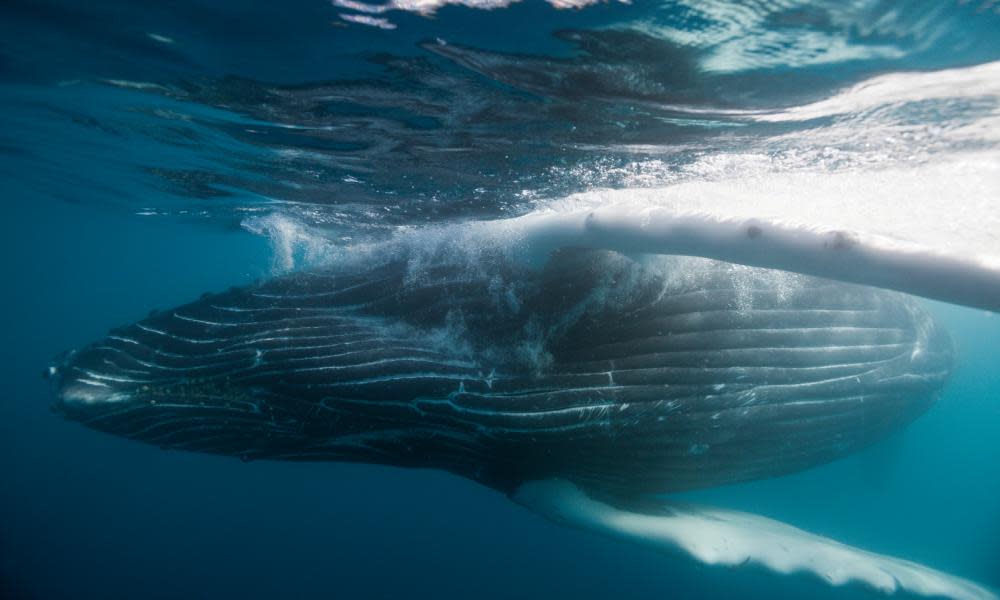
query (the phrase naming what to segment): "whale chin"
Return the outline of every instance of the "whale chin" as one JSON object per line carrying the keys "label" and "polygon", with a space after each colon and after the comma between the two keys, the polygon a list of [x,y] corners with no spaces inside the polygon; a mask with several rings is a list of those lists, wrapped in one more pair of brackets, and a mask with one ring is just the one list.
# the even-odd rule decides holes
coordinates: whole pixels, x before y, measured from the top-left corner
{"label": "whale chin", "polygon": [[916,303],[898,293],[696,258],[664,257],[636,260],[613,252],[570,250],[558,252],[539,270],[499,260],[470,264],[391,262],[366,269],[303,272],[210,296],[117,330],[53,365],[58,408],[68,417],[101,430],[166,447],[265,459],[358,461],[446,469],[510,493],[523,481],[560,477],[595,490],[630,492],[681,490],[785,474],[846,455],[901,428],[932,404],[952,368],[950,339]]}

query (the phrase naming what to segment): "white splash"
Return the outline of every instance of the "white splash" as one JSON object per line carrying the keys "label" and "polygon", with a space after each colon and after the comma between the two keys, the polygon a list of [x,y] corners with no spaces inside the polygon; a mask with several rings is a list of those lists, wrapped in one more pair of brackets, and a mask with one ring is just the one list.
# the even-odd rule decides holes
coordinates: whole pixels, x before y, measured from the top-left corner
{"label": "white splash", "polygon": [[[878,76],[819,102],[780,111],[739,117],[757,121],[812,120],[825,116],[815,126],[776,136],[748,138],[745,152],[710,151],[683,166],[653,159],[631,170],[633,180],[621,189],[601,188],[537,203],[534,212],[512,219],[403,228],[377,252],[383,257],[407,255],[415,266],[445,261],[471,269],[498,256],[541,265],[552,250],[566,246],[587,246],[628,252],[698,256],[758,267],[778,269],[883,287],[988,310],[1000,310],[1000,147],[1000,62],[970,68]],[[292,269],[299,253],[309,262],[334,255],[372,258],[372,249],[342,248],[289,217],[275,216],[247,222],[247,228],[268,235],[274,244],[278,269]],[[937,119],[925,120],[923,110],[932,110]]]}
{"label": "white splash", "polygon": [[243,228],[252,233],[265,236],[270,240],[273,253],[272,271],[276,274],[294,269],[298,266],[317,265],[332,261],[339,250],[334,242],[320,232],[313,231],[304,224],[290,216],[277,213],[273,213],[263,216],[255,216],[245,219],[241,224]]}

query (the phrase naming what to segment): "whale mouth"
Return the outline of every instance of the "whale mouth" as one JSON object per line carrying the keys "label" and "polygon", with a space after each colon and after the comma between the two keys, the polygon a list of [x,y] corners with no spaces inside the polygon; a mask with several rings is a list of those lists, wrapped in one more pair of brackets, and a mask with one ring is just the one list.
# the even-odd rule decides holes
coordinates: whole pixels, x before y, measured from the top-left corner
{"label": "whale mouth", "polygon": [[52,411],[70,420],[80,422],[89,426],[108,413],[136,403],[138,390],[113,369],[95,368],[95,359],[101,353],[90,348],[66,352],[54,359],[43,373],[43,377],[49,381],[53,399],[50,407]]}

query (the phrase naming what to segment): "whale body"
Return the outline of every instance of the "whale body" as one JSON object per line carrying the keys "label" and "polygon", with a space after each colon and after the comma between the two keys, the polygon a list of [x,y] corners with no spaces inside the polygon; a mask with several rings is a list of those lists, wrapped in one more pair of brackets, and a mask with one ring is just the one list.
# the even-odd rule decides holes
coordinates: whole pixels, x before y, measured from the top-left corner
{"label": "whale body", "polygon": [[556,257],[542,272],[506,270],[504,264],[465,270],[445,265],[414,275],[402,261],[361,273],[305,272],[204,298],[113,332],[107,338],[72,355],[61,371],[58,395],[65,414],[99,429],[167,447],[237,455],[246,459],[353,460],[446,469],[508,492],[525,480],[560,475],[595,488],[635,492],[673,491],[773,476],[837,458],[890,433],[928,408],[951,368],[951,343],[926,312],[899,294],[818,279],[743,268],[710,261],[688,261],[682,278],[667,264],[646,265],[612,252],[581,251]]}
{"label": "whale body", "polygon": [[[556,252],[543,268],[532,268],[495,256],[472,262],[395,260],[375,266],[300,272],[216,294],[116,330],[51,367],[60,412],[93,428],[165,447],[230,455],[246,459],[337,460],[444,469],[496,489],[554,520],[659,545],[714,564],[758,564],[783,572],[806,569],[833,583],[857,580],[887,592],[899,588],[960,598],[991,598],[989,591],[926,567],[857,550],[760,517],[679,507],[643,510],[646,495],[777,476],[836,459],[897,431],[931,405],[950,374],[954,357],[948,335],[908,296],[874,288],[696,258],[627,256],[604,250],[565,249]],[[630,529],[633,516],[653,525]]]}

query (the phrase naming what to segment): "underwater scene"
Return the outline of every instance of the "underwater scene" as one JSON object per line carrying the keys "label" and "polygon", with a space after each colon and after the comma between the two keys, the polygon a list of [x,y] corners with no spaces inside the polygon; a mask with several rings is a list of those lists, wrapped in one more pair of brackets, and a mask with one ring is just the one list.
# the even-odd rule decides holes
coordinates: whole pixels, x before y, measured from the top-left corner
{"label": "underwater scene", "polygon": [[1000,3],[996,0],[287,0],[283,2],[5,0],[0,7],[0,187],[4,337],[0,357],[6,392],[0,404],[0,598],[689,599],[896,598],[998,599],[1000,582]]}

